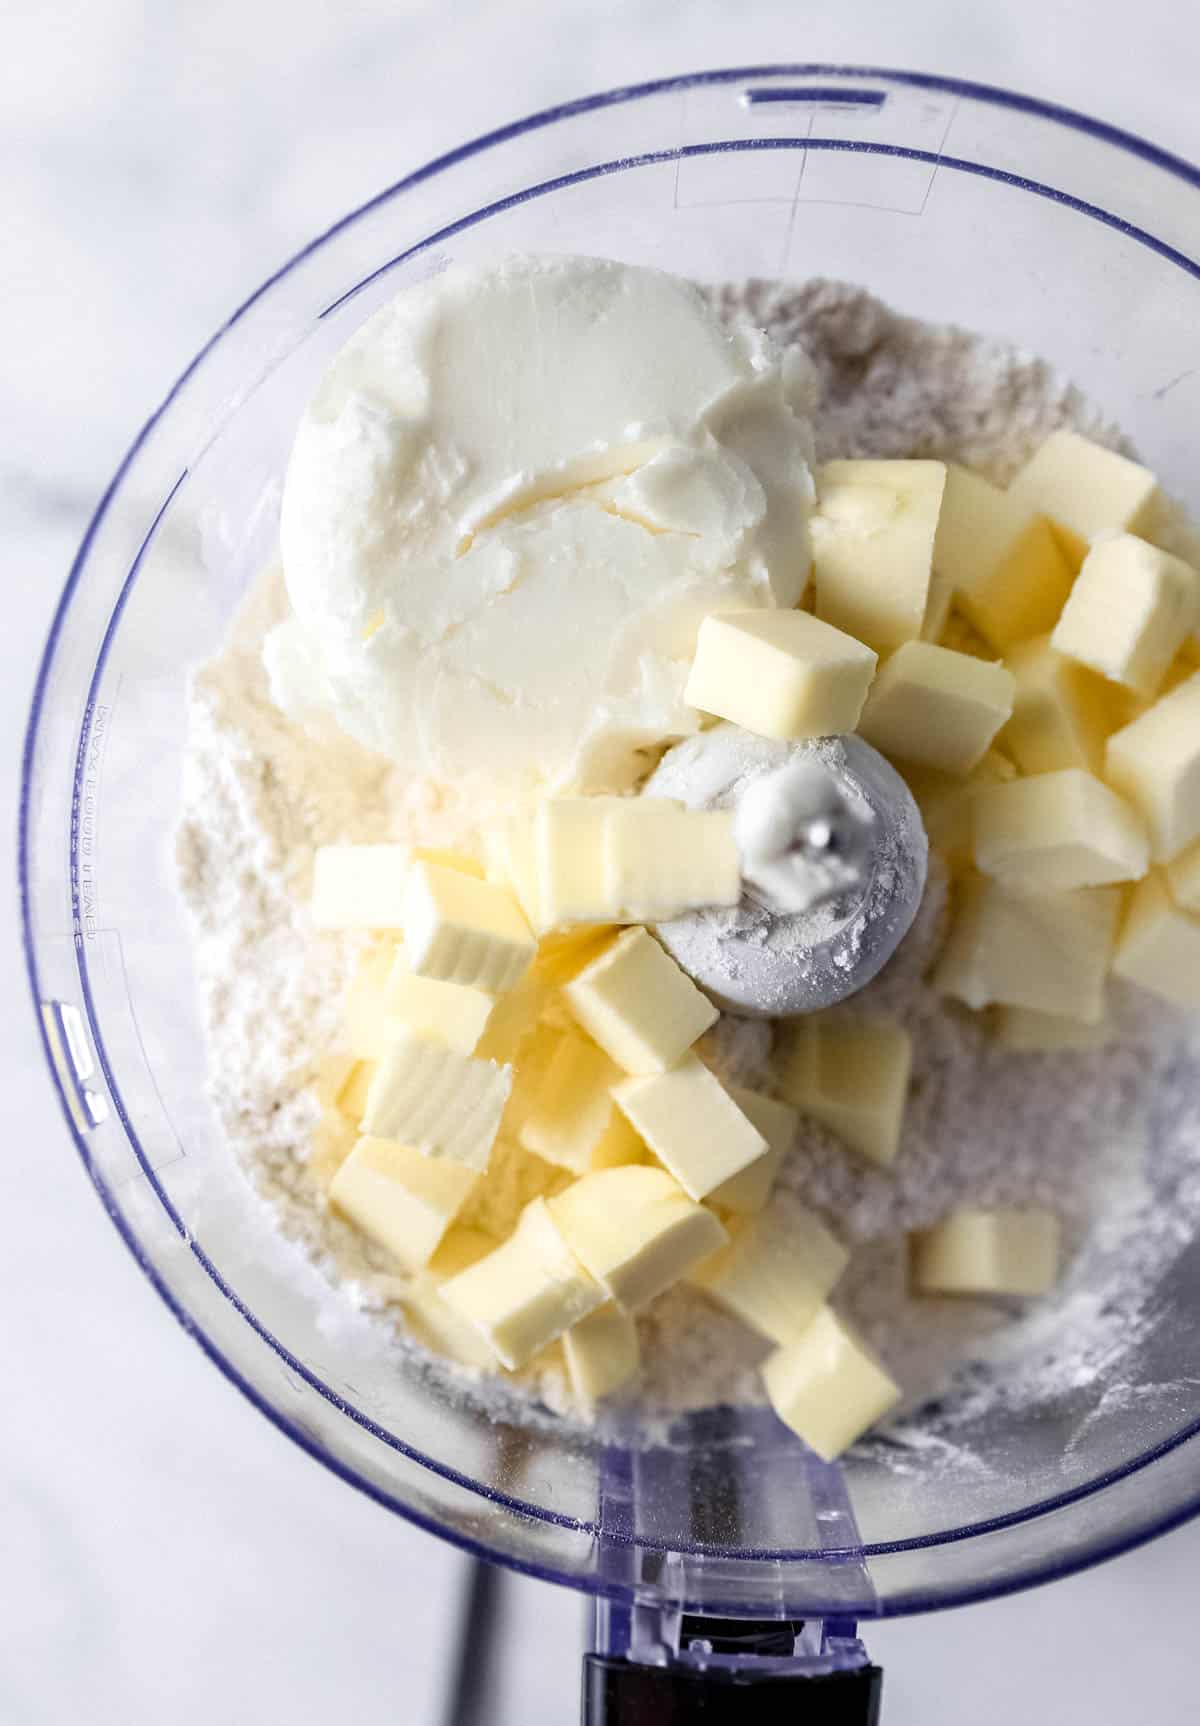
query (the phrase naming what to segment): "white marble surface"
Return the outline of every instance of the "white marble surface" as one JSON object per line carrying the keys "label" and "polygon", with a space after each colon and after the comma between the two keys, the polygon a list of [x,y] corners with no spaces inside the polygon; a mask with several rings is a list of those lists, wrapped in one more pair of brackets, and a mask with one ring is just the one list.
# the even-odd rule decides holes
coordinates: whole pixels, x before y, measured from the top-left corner
{"label": "white marble surface", "polygon": [[[1174,0],[1018,0],[985,9],[944,0],[614,1],[422,4],[420,0],[158,0],[7,0],[0,60],[0,270],[5,325],[0,350],[0,511],[8,594],[0,704],[9,745],[3,781],[5,819],[11,831],[18,735],[49,610],[90,506],[130,435],[181,364],[247,289],[325,222],[422,159],[487,126],[585,89],[707,65],[804,58],[918,66],[1009,84],[1095,111],[1200,158],[1194,68],[1200,28]],[[0,1719],[8,1726],[87,1720],[90,1726],[199,1726],[200,1721],[435,1722],[460,1559],[352,1494],[292,1448],[218,1378],[150,1293],[88,1191],[49,1098],[18,969],[14,902],[1,907],[8,981],[0,1164],[0,1333],[6,1391],[0,1429]],[[1072,1726],[1140,1714],[1163,1724],[1195,1717],[1184,1695],[1200,1670],[1190,1633],[1200,1529],[1191,1529],[1055,1589],[873,1632],[870,1644],[888,1668],[890,1726],[967,1719],[959,1687],[985,1673],[989,1694],[968,1711],[974,1726],[1026,1716]],[[574,1597],[522,1582],[507,1597],[510,1663],[495,1685],[495,1726],[571,1720],[581,1606]]]}

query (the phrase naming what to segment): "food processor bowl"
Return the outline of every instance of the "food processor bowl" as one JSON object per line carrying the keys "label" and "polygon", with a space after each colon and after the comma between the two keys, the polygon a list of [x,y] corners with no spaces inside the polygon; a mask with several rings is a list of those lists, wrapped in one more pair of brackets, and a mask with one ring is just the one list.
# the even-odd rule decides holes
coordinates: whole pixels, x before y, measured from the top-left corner
{"label": "food processor bowl", "polygon": [[[172,835],[179,813],[189,670],[218,650],[240,597],[276,551],[279,489],[296,420],[330,357],[379,303],[446,265],[518,250],[597,253],[706,280],[820,275],[862,283],[901,311],[985,331],[1044,355],[1087,388],[1173,492],[1199,508],[1200,422],[1190,358],[1200,305],[1200,175],[1176,158],[1102,123],[1008,92],[925,75],[805,65],[727,70],[620,90],[568,104],[475,140],[410,175],[316,240],[241,306],[187,370],[127,455],[92,522],[61,599],[36,687],[26,749],[20,860],[28,973],[51,1071],[76,1148],[108,1214],[156,1289],[222,1373],[312,1456],[385,1507],[481,1555],[605,1598],[628,1625],[640,1610],[825,1623],[836,1651],[839,1623],[960,1603],[1056,1576],[1127,1546],[1191,1514],[1200,1499],[1200,1243],[1164,1261],[1147,1322],[1106,1364],[1029,1402],[998,1400],[975,1418],[950,1396],[919,1414],[919,1443],[869,1437],[836,1466],[819,1462],[764,1410],[720,1408],[681,1418],[659,1433],[588,1433],[553,1418],[497,1417],[399,1349],[386,1328],[339,1304],[246,1192],[206,1095],[206,1058],[188,919],[176,886]],[[1178,1096],[1197,1095],[1195,1071],[1177,1072]],[[1180,1171],[1162,1171],[1164,1204]]]}

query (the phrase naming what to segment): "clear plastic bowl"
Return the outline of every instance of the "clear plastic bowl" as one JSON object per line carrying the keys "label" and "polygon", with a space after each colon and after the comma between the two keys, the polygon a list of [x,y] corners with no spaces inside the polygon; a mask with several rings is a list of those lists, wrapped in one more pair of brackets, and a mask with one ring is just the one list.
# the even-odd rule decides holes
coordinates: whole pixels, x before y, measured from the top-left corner
{"label": "clear plastic bowl", "polygon": [[634,1452],[559,1430],[496,1423],[401,1362],[378,1330],[322,1320],[319,1278],[300,1270],[241,1191],[205,1097],[205,1059],[187,921],[176,893],[171,841],[179,799],[187,669],[217,650],[237,600],[275,548],[277,494],[295,419],[330,356],[376,304],[445,263],[518,250],[591,251],[707,279],[818,274],[863,282],[901,309],[999,334],[1050,357],[1119,420],[1172,490],[1196,503],[1200,432],[1187,363],[1200,310],[1200,177],[1185,164],[1115,129],[1010,93],[912,74],[802,66],[713,72],[585,99],[478,139],[412,175],[318,239],[250,299],[192,364],[131,450],[100,506],[66,585],[38,680],[27,745],[20,862],[30,982],[70,1131],[105,1207],[154,1286],[224,1374],[313,1456],[382,1504],[455,1541],[530,1572],[617,1599],[657,1595],[699,1612],[862,1617],[949,1604],[1063,1573],[1190,1515],[1200,1494],[1200,1328],[1194,1321],[1200,1262],[1194,1245],[1163,1273],[1152,1329],[1103,1376],[955,1435],[984,1465],[968,1467],[934,1445],[893,1468],[886,1444],[866,1444],[838,1468],[815,1464],[771,1419],[724,1409],[681,1422],[667,1444]]}

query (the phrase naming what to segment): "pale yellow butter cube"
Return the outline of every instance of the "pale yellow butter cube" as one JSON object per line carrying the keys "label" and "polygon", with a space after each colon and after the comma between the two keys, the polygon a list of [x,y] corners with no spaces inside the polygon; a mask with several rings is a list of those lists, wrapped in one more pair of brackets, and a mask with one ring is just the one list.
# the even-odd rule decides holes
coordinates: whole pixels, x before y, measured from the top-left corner
{"label": "pale yellow butter cube", "polygon": [[1166,865],[1166,874],[1171,896],[1177,905],[1185,911],[1200,914],[1200,842],[1197,842]]}
{"label": "pale yellow butter cube", "polygon": [[900,764],[903,776],[918,806],[930,846],[938,852],[951,872],[957,874],[972,866],[974,853],[974,796],[979,787],[999,783],[1006,783],[1016,777],[1017,769],[1007,757],[993,748],[966,779],[909,763]]}
{"label": "pale yellow butter cube", "polygon": [[671,1176],[659,1168],[635,1165],[591,1172],[548,1203],[555,1223],[574,1254],[615,1301],[629,1311],[644,1306],[725,1243],[728,1234],[713,1213],[690,1200]]}
{"label": "pale yellow butter cube", "polygon": [[766,1205],[783,1160],[795,1142],[799,1121],[798,1112],[788,1104],[738,1086],[728,1086],[729,1092],[738,1107],[767,1142],[767,1151],[741,1171],[710,1192],[706,1202],[720,1209],[742,1214],[757,1212]]}
{"label": "pale yellow butter cube", "polygon": [[1139,533],[1151,523],[1158,500],[1158,486],[1153,474],[1140,465],[1093,442],[1074,431],[1063,429],[1051,434],[1012,480],[1007,494],[1015,502],[1050,519],[1064,552],[1078,567],[1091,543],[1100,535],[1113,532]]}
{"label": "pale yellow butter cube", "polygon": [[593,1153],[604,1136],[615,1111],[610,1089],[621,1077],[620,1070],[596,1044],[572,1029],[562,1032],[545,1067],[518,1134],[520,1144],[548,1160],[581,1175],[589,1169]]}
{"label": "pale yellow butter cube", "polygon": [[441,1297],[458,1315],[476,1327],[505,1367],[517,1370],[605,1301],[605,1291],[588,1273],[564,1240],[545,1198],[536,1198],[526,1206],[512,1235],[502,1245],[442,1284]]}
{"label": "pale yellow butter cube", "polygon": [[614,1104],[608,1126],[592,1152],[590,1169],[594,1171],[637,1164],[647,1164],[653,1160],[649,1149],[629,1121]]}
{"label": "pale yellow butter cube", "polygon": [[1100,540],[1090,549],[1050,640],[1054,650],[1149,699],[1157,693],[1174,658],[1200,618],[1200,579],[1184,561],[1130,534]]}
{"label": "pale yellow butter cube", "polygon": [[396,941],[388,940],[372,946],[361,957],[348,989],[343,1008],[343,1036],[348,1052],[359,1058],[375,1058],[393,1031],[384,1002],[398,947]]}
{"label": "pale yellow butter cube", "polygon": [[980,763],[1012,712],[1015,686],[1013,676],[1005,667],[926,642],[912,641],[901,646],[880,670],[859,725],[860,734],[886,755],[965,777]]}
{"label": "pale yellow butter cube", "polygon": [[358,1137],[356,1128],[341,1112],[329,1111],[324,1114],[315,1129],[306,1160],[307,1171],[319,1188],[326,1191],[352,1150]]}
{"label": "pale yellow butter cube", "polygon": [[818,1217],[797,1204],[790,1204],[780,1213],[729,1221],[730,1242],[690,1272],[688,1278],[752,1328],[782,1347],[800,1340],[849,1263],[849,1253]]}
{"label": "pale yellow butter cube", "polygon": [[978,789],[974,802],[975,859],[979,870],[1025,892],[1057,892],[1140,879],[1149,868],[1149,839],[1141,815],[1100,780],[1077,767]]}
{"label": "pale yellow butter cube", "polygon": [[432,863],[481,880],[486,878],[485,866],[478,859],[464,852],[451,848],[428,846],[415,846],[412,851],[412,860]]}
{"label": "pale yellow butter cube", "polygon": [[1102,1047],[1110,1040],[1111,1030],[1104,1021],[1089,1025],[1061,1015],[1018,1007],[999,1007],[994,1010],[993,1028],[997,1042],[1003,1047],[1014,1052],[1048,1052],[1064,1050],[1088,1050]]}
{"label": "pale yellow butter cube", "polygon": [[493,1001],[486,1025],[474,1052],[481,1058],[504,1064],[515,1063],[527,1040],[531,1037],[549,1004],[553,994],[552,988],[538,973],[535,965],[514,988]]}
{"label": "pale yellow butter cube", "polygon": [[453,1161],[476,1171],[485,1170],[511,1090],[512,1069],[460,1054],[442,1044],[405,1034],[380,1058],[368,1092],[362,1128],[369,1137],[398,1140],[428,1158]]}
{"label": "pale yellow butter cube", "polygon": [[485,833],[486,878],[495,885],[507,887],[515,898],[532,931],[540,935],[548,926],[543,915],[533,814],[522,814],[511,818]]}
{"label": "pale yellow butter cube", "polygon": [[512,1069],[513,1075],[512,1088],[503,1119],[503,1130],[505,1135],[519,1142],[521,1132],[536,1100],[546,1074],[564,1035],[563,1027],[543,1021],[535,1026],[530,1036],[522,1045]]}
{"label": "pale yellow butter cube", "polygon": [[1098,1023],[1104,1011],[1104,983],[1115,943],[1122,898],[1119,888],[1097,888],[1038,896],[1016,892],[989,877],[978,876],[962,884],[951,932],[933,976],[934,988],[977,1010],[992,1004],[1025,1007],[1090,1023]]}
{"label": "pale yellow butter cube", "polygon": [[311,907],[312,920],[318,929],[400,929],[403,925],[406,877],[410,862],[409,847],[397,844],[345,845],[320,846],[315,853]]}
{"label": "pale yellow butter cube", "polygon": [[838,460],[826,464],[817,473],[818,506],[810,522],[816,591],[816,616],[884,655],[921,634],[929,611],[933,552],[946,474],[944,464],[933,461]]}
{"label": "pale yellow butter cube", "polygon": [[831,1462],[898,1403],[901,1391],[866,1345],[828,1306],[822,1308],[798,1340],[772,1353],[762,1369],[769,1401],[780,1419],[823,1459]]}
{"label": "pale yellow butter cube", "polygon": [[873,650],[836,627],[802,611],[759,610],[710,616],[700,626],[695,658],[685,697],[693,706],[762,736],[786,740],[851,732],[857,724],[877,663]]}
{"label": "pale yellow butter cube", "polygon": [[1099,676],[1084,667],[1054,651],[1046,635],[1020,645],[1010,653],[1006,662],[1016,681],[1012,715],[1001,739],[1004,747],[1026,774],[1039,774],[1077,766],[1093,773],[1101,771],[1106,737],[1116,723],[1111,701]]}
{"label": "pale yellow butter cube", "polygon": [[1164,876],[1156,870],[1134,890],[1120,934],[1112,967],[1113,974],[1184,1009],[1200,1009],[1200,919],[1181,909],[1171,897]]}
{"label": "pale yellow butter cube", "polygon": [[959,608],[994,649],[1001,651],[1053,628],[1070,591],[1073,573],[1047,521],[1015,497],[962,467],[949,464],[933,555],[935,575],[950,581]]}
{"label": "pale yellow butter cube", "polygon": [[610,944],[616,932],[611,924],[593,924],[573,927],[546,935],[540,942],[534,969],[536,975],[552,989],[558,989],[570,982]]}
{"label": "pale yellow butter cube", "polygon": [[550,799],[539,805],[533,825],[542,921],[547,929],[576,923],[593,924],[616,921],[607,878],[606,843],[606,819],[613,804],[621,800],[601,796]]}
{"label": "pale yellow butter cube", "polygon": [[408,1327],[417,1340],[428,1349],[463,1366],[479,1371],[494,1370],[497,1363],[495,1354],[476,1326],[467,1321],[441,1297],[442,1284],[496,1249],[496,1241],[480,1230],[455,1224],[450,1227],[428,1265],[413,1280],[401,1298]]}
{"label": "pale yellow butter cube", "polygon": [[697,908],[736,906],[741,898],[741,862],[733,834],[733,815],[726,811],[693,811],[679,808],[673,801],[644,798],[610,810],[604,829],[606,881],[610,901],[623,919],[643,924],[663,921]]}
{"label": "pale yellow butter cube", "polygon": [[600,1307],[566,1332],[563,1338],[563,1351],[569,1379],[576,1402],[584,1411],[592,1409],[596,1402],[628,1384],[636,1375],[640,1366],[640,1350],[636,1320],[613,1301]]}
{"label": "pale yellow butter cube", "polygon": [[407,1271],[414,1271],[428,1263],[447,1228],[465,1202],[478,1178],[475,1171],[456,1162],[430,1159],[407,1145],[371,1136],[361,1137],[334,1177],[329,1189],[330,1202],[365,1234],[389,1251]]}
{"label": "pale yellow butter cube", "polygon": [[779,1087],[786,1098],[806,1114],[825,1125],[853,1149],[883,1167],[891,1164],[899,1148],[912,1065],[912,1038],[900,1025],[884,1021],[856,1022],[815,1015],[797,1022],[780,1072]]}
{"label": "pale yellow butter cube", "polygon": [[635,927],[626,931],[563,988],[563,999],[580,1025],[624,1071],[637,1074],[661,1072],[672,1066],[719,1017],[718,1010],[646,930]]}
{"label": "pale yellow butter cube", "polygon": [[1059,1228],[1057,1216],[1045,1210],[996,1210],[962,1209],[912,1237],[911,1259],[913,1284],[924,1294],[1037,1296],[1048,1291],[1057,1279],[1059,1252]]}
{"label": "pale yellow butter cube", "polygon": [[1200,836],[1200,672],[1158,700],[1142,714],[1109,738],[1105,758],[1105,779],[1141,811],[1149,826],[1153,859],[1161,863],[1175,857]]}
{"label": "pale yellow butter cube", "polygon": [[533,962],[537,944],[514,897],[508,890],[436,864],[417,862],[410,869],[405,897],[404,950],[410,970],[418,975],[500,994],[515,986]]}
{"label": "pale yellow butter cube", "polygon": [[352,1053],[329,1055],[318,1063],[313,1088],[318,1099],[326,1110],[336,1108],[357,1063],[357,1057]]}
{"label": "pale yellow butter cube", "polygon": [[711,1071],[690,1052],[666,1072],[628,1079],[614,1087],[615,1101],[662,1164],[694,1200],[701,1200],[767,1152],[769,1145]]}
{"label": "pale yellow butter cube", "polygon": [[377,1066],[377,1059],[361,1059],[356,1061],[338,1100],[338,1110],[356,1125],[360,1124],[365,1113],[370,1086]]}
{"label": "pale yellow butter cube", "polygon": [[473,1054],[482,1036],[494,1006],[493,997],[480,989],[417,975],[410,969],[406,952],[402,947],[397,953],[384,994],[385,1009],[416,1035],[443,1043],[462,1054]]}

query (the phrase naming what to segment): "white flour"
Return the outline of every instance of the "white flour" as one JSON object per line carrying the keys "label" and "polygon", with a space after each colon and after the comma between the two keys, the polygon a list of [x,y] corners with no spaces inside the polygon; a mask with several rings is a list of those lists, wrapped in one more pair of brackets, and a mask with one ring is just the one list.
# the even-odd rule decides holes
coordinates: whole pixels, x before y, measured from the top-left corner
{"label": "white flour", "polygon": [[[995,1048],[970,1016],[938,1000],[922,983],[944,919],[944,879],[934,866],[923,909],[897,957],[845,1012],[897,1014],[915,1034],[914,1086],[899,1160],[884,1172],[849,1154],[824,1130],[806,1126],[779,1182],[778,1207],[801,1201],[822,1211],[857,1249],[837,1302],[863,1324],[914,1400],[941,1387],[956,1361],[992,1358],[996,1371],[972,1377],[941,1427],[999,1397],[1034,1400],[1064,1386],[1088,1384],[1131,1339],[1154,1282],[1200,1216],[1200,1179],[1187,1162],[1200,1125],[1181,1102],[1169,1120],[1158,1120],[1154,1203],[1143,1182],[1143,1135],[1150,1108],[1187,1087],[1163,1085],[1179,1041],[1178,1023],[1144,1004],[1120,998],[1113,1046],[1085,1054],[1014,1056]],[[269,704],[260,654],[261,638],[283,609],[277,573],[250,595],[224,653],[195,676],[179,855],[180,879],[197,924],[197,963],[208,1026],[213,1101],[235,1153],[289,1237],[330,1276],[330,1302],[385,1308],[399,1286],[386,1257],[330,1215],[305,1165],[319,1109],[306,1085],[338,1022],[340,998],[360,943],[314,935],[305,908],[314,847],[330,841],[412,838],[435,844],[462,842],[472,821],[452,800],[338,737],[301,734]],[[816,427],[820,455],[954,457],[1003,481],[1046,433],[1067,422],[1114,446],[1120,437],[1047,365],[987,340],[898,318],[858,288],[819,282],[789,288],[758,283],[714,292],[724,315],[745,311],[782,341],[805,343],[825,392]],[[964,1202],[1051,1204],[1062,1214],[1077,1255],[1060,1294],[1018,1320],[1001,1304],[913,1301],[904,1289],[902,1233]],[[677,1287],[657,1301],[641,1322],[645,1367],[639,1390],[648,1411],[762,1398],[754,1366],[764,1350],[745,1328],[699,1295]],[[770,1071],[771,1024],[725,1019],[704,1042],[702,1053],[737,1083],[764,1084]],[[553,1367],[535,1385],[550,1406],[562,1406],[562,1383]]]}

